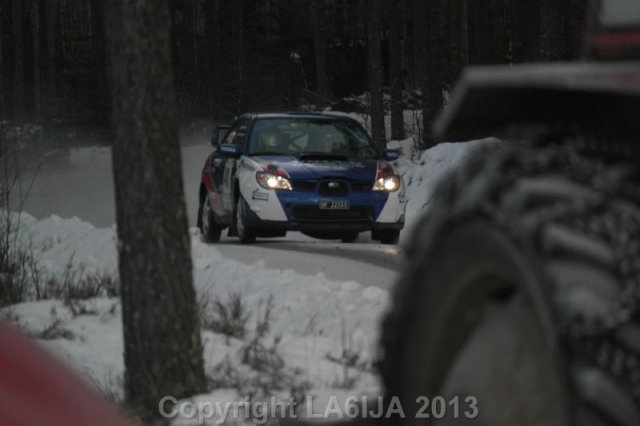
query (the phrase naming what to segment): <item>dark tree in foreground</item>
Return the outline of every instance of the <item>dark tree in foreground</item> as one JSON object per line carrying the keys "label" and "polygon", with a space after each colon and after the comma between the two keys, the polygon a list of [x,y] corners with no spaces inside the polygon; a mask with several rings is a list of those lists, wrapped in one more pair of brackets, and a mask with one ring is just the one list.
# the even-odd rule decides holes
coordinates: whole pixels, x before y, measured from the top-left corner
{"label": "dark tree in foreground", "polygon": [[108,52],[109,57],[114,141],[113,156],[116,195],[119,266],[121,284],[125,369],[125,392],[128,405],[145,419],[157,415],[158,400],[166,394],[180,398],[205,391],[201,342],[192,277],[192,267],[183,189],[170,49],[170,22],[167,0],[109,0],[106,4]]}

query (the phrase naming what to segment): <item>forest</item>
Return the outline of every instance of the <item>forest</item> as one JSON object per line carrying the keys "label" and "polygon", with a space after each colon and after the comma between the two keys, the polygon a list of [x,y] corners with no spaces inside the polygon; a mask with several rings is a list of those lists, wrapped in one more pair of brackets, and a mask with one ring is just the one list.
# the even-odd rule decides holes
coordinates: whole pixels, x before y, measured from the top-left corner
{"label": "forest", "polygon": [[[537,2],[518,0],[302,0],[169,0],[174,82],[181,124],[194,120],[227,121],[247,111],[277,111],[307,109],[363,110],[373,115],[373,139],[402,138],[402,109],[421,109],[428,128],[461,70],[468,64],[490,64],[573,59],[580,56],[585,0],[544,0]],[[38,123],[51,138],[70,129],[109,129],[109,89],[105,42],[105,2],[98,0],[0,0],[0,115],[6,120]],[[384,135],[384,127],[375,124],[386,109],[392,116],[392,135]],[[423,143],[432,144],[431,136],[425,131]]]}

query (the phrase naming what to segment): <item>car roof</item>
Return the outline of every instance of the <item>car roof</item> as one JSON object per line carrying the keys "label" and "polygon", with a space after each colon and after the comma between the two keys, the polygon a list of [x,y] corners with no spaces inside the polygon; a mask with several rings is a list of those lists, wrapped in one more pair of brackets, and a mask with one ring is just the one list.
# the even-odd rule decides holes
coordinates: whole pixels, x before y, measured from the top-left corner
{"label": "car roof", "polygon": [[331,113],[303,112],[261,112],[257,113],[244,114],[254,119],[272,119],[295,118],[323,119],[330,120],[344,120],[357,121],[352,118],[346,115]]}

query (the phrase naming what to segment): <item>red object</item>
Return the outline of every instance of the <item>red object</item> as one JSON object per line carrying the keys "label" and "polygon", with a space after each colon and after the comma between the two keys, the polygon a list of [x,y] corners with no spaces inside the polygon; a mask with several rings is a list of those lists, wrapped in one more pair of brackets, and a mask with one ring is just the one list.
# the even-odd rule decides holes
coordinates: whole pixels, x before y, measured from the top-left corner
{"label": "red object", "polygon": [[640,31],[637,29],[624,31],[604,31],[597,34],[591,39],[591,48],[597,58],[602,59],[635,59],[640,58]]}
{"label": "red object", "polygon": [[63,365],[35,343],[6,324],[0,324],[0,426],[88,426],[118,426],[122,425],[133,426],[135,423],[125,417],[96,391],[74,375]]}

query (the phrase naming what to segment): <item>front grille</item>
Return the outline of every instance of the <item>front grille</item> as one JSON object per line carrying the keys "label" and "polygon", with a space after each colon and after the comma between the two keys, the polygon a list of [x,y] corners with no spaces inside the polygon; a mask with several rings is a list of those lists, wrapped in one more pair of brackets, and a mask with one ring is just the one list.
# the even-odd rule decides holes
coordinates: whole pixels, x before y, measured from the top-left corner
{"label": "front grille", "polygon": [[357,192],[366,192],[371,191],[372,187],[373,187],[373,183],[369,181],[354,181],[356,182],[352,182],[351,187],[352,187],[352,191]]}
{"label": "front grille", "polygon": [[334,196],[340,196],[349,194],[349,188],[346,182],[342,181],[325,181],[320,183],[318,191],[319,195]]}
{"label": "front grille", "polygon": [[[324,181],[319,183],[315,180],[295,180],[291,182],[291,184],[294,191],[305,192],[317,192],[322,195],[333,196],[349,195],[349,185],[352,192],[366,192],[371,191],[374,182],[366,181],[354,181],[349,183],[342,181]],[[334,188],[329,187],[329,182],[334,182],[338,183],[338,187]]]}
{"label": "front grille", "polygon": [[307,192],[314,192],[316,189],[316,181],[310,180],[294,180],[296,181],[292,181],[292,187],[294,191]]}
{"label": "front grille", "polygon": [[317,206],[294,206],[292,209],[293,220],[302,222],[307,221],[369,221],[373,220],[373,211],[371,207],[365,206],[353,206],[347,210],[329,210],[321,209]]}

